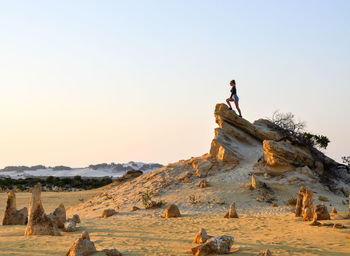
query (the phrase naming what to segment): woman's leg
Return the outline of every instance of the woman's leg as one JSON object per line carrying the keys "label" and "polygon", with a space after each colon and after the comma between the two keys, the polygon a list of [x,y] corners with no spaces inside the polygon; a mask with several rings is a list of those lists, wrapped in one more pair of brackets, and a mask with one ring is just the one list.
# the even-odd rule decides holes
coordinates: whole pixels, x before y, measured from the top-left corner
{"label": "woman's leg", "polygon": [[242,117],[241,111],[239,107],[239,102],[235,100],[234,102],[237,110],[239,112],[239,116]]}
{"label": "woman's leg", "polygon": [[233,98],[230,98],[226,99],[227,104],[228,104],[230,109],[232,109],[232,107],[230,101],[234,101]]}

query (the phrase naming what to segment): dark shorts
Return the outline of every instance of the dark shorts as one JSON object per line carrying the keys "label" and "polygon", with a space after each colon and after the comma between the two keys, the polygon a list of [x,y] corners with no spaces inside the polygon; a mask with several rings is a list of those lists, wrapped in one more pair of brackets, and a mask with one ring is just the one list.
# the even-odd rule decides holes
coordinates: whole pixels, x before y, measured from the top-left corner
{"label": "dark shorts", "polygon": [[233,92],[230,97],[231,98],[235,99],[233,100],[237,102],[239,101],[239,96],[238,98],[237,94],[233,94]]}

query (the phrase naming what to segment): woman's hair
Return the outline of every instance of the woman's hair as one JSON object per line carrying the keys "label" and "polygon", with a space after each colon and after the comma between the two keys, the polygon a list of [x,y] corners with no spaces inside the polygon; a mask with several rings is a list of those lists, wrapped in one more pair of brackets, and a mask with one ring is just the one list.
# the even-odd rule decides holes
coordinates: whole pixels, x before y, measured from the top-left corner
{"label": "woman's hair", "polygon": [[233,80],[229,83],[233,83],[235,86],[236,84],[235,80]]}

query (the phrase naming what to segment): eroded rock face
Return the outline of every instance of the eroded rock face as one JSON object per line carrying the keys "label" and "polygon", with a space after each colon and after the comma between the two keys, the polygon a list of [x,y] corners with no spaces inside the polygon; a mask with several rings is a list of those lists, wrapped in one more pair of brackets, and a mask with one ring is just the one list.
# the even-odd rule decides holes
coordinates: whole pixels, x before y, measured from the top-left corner
{"label": "eroded rock face", "polygon": [[101,218],[107,218],[114,215],[115,213],[116,215],[116,211],[113,209],[105,209],[102,214]]}
{"label": "eroded rock face", "polygon": [[55,211],[47,216],[55,223],[58,228],[63,228],[66,221],[66,212],[65,208],[63,204],[60,204],[55,210]]}
{"label": "eroded rock face", "polygon": [[181,215],[179,210],[177,206],[173,204],[169,206],[165,211],[164,218],[171,218],[180,217]]}
{"label": "eroded rock face", "polygon": [[294,146],[290,143],[285,141],[279,141],[265,140],[263,142],[264,156],[264,160],[266,164],[270,167],[280,168],[291,167],[303,167],[308,165],[312,166],[314,164],[314,160],[311,154],[308,149],[300,147]]}
{"label": "eroded rock face", "polygon": [[234,241],[233,237],[229,236],[218,236],[220,237],[211,238],[204,243],[191,249],[191,253],[194,255],[200,255],[219,254],[225,254],[229,253]]}
{"label": "eroded rock face", "polygon": [[229,208],[229,211],[225,214],[224,218],[238,218],[238,215],[236,211],[236,207],[235,203],[232,203]]}
{"label": "eroded rock face", "polygon": [[208,236],[208,235],[205,229],[201,228],[201,229],[194,239],[193,243],[200,244],[201,244],[205,243],[208,239],[212,238],[212,236]]}
{"label": "eroded rock face", "polygon": [[330,216],[327,208],[325,205],[315,205],[314,219],[315,217],[318,220],[330,220]]}
{"label": "eroded rock face", "polygon": [[209,171],[213,165],[212,162],[206,159],[197,160],[193,161],[192,165],[195,170],[195,175],[200,178],[204,178],[207,177]]}
{"label": "eroded rock face", "polygon": [[57,227],[53,221],[46,215],[42,205],[41,198],[41,193],[42,189],[41,184],[37,184],[32,191],[32,195],[30,203],[29,211],[28,220],[27,226],[25,230],[25,236],[34,235],[51,235],[55,236],[60,234]]}
{"label": "eroded rock face", "polygon": [[94,244],[91,240],[90,242],[90,238],[87,232],[85,231],[84,231],[81,238],[77,239],[69,250],[65,255],[66,256],[86,256],[96,252],[96,249]]}
{"label": "eroded rock face", "polygon": [[14,192],[10,191],[9,193],[8,191],[8,198],[6,207],[3,220],[3,225],[25,225],[27,224],[28,214],[28,210],[25,206],[23,209],[19,210],[16,209],[16,197]]}

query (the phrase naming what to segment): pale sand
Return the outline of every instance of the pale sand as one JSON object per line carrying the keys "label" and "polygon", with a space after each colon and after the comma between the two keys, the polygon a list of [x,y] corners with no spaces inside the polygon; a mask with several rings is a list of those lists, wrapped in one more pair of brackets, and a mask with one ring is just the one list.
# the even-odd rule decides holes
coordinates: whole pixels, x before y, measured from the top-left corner
{"label": "pale sand", "polygon": [[[341,230],[327,227],[313,227],[290,214],[284,214],[270,216],[242,215],[238,206],[237,211],[240,215],[240,219],[224,219],[221,213],[195,213],[195,211],[184,211],[183,217],[175,219],[164,219],[159,217],[163,210],[142,210],[134,213],[122,212],[107,219],[101,219],[96,217],[86,218],[83,213],[79,231],[72,233],[62,233],[61,237],[43,236],[23,237],[25,226],[0,226],[0,255],[63,255],[80,235],[81,231],[88,230],[92,239],[98,249],[109,248],[116,248],[125,255],[189,255],[188,250],[193,247],[192,240],[201,227],[205,228],[209,235],[231,235],[235,238],[234,248],[240,247],[240,250],[232,255],[256,255],[259,251],[270,249],[274,255],[350,255],[350,239],[346,239],[350,234],[350,228]],[[66,207],[72,206],[78,203],[80,198],[85,200],[100,191],[96,191],[72,192],[64,192],[60,193],[46,192],[42,193],[44,207],[47,213],[51,212],[62,201]],[[30,193],[17,193],[17,209],[29,204]],[[2,221],[7,195],[3,192],[0,196],[1,207],[0,212],[0,218]],[[334,223],[341,223],[350,227],[350,220],[330,220]]]}

